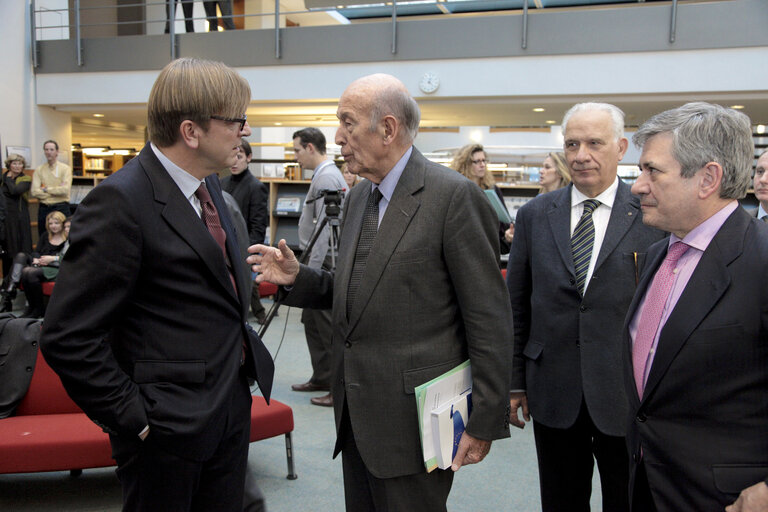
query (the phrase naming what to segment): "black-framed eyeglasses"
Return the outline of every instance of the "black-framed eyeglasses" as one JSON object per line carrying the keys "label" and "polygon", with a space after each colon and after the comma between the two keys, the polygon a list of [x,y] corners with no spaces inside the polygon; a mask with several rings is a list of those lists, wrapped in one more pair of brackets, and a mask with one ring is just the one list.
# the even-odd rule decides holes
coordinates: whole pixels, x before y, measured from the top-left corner
{"label": "black-framed eyeglasses", "polygon": [[247,121],[247,115],[245,115],[241,118],[228,118],[220,116],[213,115],[209,117],[212,119],[233,123],[239,123],[239,130],[242,131]]}

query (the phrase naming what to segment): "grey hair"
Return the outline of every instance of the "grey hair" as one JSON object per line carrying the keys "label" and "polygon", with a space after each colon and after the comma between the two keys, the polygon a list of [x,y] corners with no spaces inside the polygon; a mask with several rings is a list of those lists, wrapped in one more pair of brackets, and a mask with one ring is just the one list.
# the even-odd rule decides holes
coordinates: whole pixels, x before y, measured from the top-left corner
{"label": "grey hair", "polygon": [[613,124],[613,130],[617,141],[621,139],[624,135],[624,121],[625,115],[623,111],[614,105],[606,103],[592,102],[577,103],[567,111],[562,120],[561,127],[563,135],[565,134],[569,120],[576,113],[587,111],[600,111],[608,113],[611,117]]}
{"label": "grey hair", "polygon": [[407,91],[397,87],[386,87],[378,93],[376,98],[374,98],[371,109],[371,121],[370,130],[375,131],[377,125],[382,118],[387,115],[391,115],[400,121],[405,129],[403,135],[408,143],[412,142],[417,135],[420,121],[420,110],[416,102]]}
{"label": "grey hair", "polygon": [[673,135],[672,150],[673,156],[681,166],[681,177],[690,178],[709,162],[716,162],[723,167],[723,177],[720,189],[720,199],[739,199],[745,196],[751,180],[751,171],[754,149],[750,119],[745,114],[729,108],[703,102],[692,102],[656,115],[642,124],[633,137],[633,142],[639,149],[653,136],[663,133],[669,133]]}

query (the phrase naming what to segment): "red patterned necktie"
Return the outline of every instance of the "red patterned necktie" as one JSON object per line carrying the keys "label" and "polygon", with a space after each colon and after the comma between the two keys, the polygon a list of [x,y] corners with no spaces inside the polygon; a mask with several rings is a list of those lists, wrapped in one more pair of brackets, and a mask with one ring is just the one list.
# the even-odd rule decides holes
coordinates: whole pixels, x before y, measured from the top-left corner
{"label": "red patterned necktie", "polygon": [[645,385],[644,378],[651,349],[657,332],[659,328],[665,305],[673,286],[678,269],[676,268],[679,258],[690,248],[687,244],[678,241],[671,245],[664,261],[656,273],[646,295],[646,299],[638,323],[638,328],[633,346],[632,353],[634,376],[639,397],[642,398]]}
{"label": "red patterned necktie", "polygon": [[204,183],[201,183],[195,194],[201,203],[202,213],[202,218],[209,232],[221,249],[227,267],[228,273],[234,289],[237,290],[234,277],[230,268],[229,260],[226,249],[226,234],[221,224],[219,215],[208,191]]}

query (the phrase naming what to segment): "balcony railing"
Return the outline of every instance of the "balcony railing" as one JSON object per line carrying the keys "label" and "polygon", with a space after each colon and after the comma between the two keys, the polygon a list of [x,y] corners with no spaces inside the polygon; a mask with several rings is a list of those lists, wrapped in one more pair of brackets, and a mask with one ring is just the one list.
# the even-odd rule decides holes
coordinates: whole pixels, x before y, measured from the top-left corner
{"label": "balcony railing", "polygon": [[[398,54],[398,17],[443,18],[453,16],[465,16],[487,15],[491,12],[521,13],[521,31],[520,48],[526,49],[528,45],[529,10],[588,9],[603,6],[657,2],[661,0],[391,0],[383,1],[341,0],[275,0],[272,12],[263,8],[266,3],[249,0],[234,0],[234,13],[227,17],[238,30],[274,30],[274,59],[281,59],[281,29],[294,26],[343,25],[388,19],[391,23],[391,54]],[[220,11],[218,19],[207,18],[201,2],[192,2],[192,16],[185,19],[181,2],[170,0],[31,0],[31,31],[34,66],[38,65],[38,41],[75,39],[77,64],[84,65],[83,40],[128,35],[167,35],[171,59],[177,57],[179,41],[176,35],[185,32],[188,22],[195,32],[224,31]],[[675,41],[678,0],[672,0],[669,33],[670,44]]]}

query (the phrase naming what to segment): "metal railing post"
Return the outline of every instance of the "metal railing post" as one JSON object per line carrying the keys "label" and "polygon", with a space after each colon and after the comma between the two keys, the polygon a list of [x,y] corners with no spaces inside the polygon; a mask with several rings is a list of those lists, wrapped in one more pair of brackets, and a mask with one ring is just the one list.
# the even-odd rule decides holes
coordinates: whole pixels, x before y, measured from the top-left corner
{"label": "metal railing post", "polygon": [[674,44],[676,37],[676,26],[677,12],[678,2],[677,0],[673,0],[672,7],[672,12],[670,29],[670,33],[669,42]]}
{"label": "metal railing post", "polygon": [[275,26],[275,59],[281,59],[280,23],[279,15],[280,11],[279,0],[275,0],[275,18],[274,22]]}
{"label": "metal railing post", "polygon": [[34,68],[37,68],[39,66],[38,55],[38,45],[36,36],[35,5],[35,0],[31,0],[30,5],[30,17],[31,39],[31,45],[32,63]]}
{"label": "metal railing post", "polygon": [[167,0],[167,6],[169,30],[170,42],[170,56],[171,60],[175,60],[177,56],[177,51],[175,29],[175,19],[176,9],[175,11],[176,0]]}
{"label": "metal railing post", "polygon": [[391,53],[396,55],[397,51],[397,0],[393,0],[392,5],[392,46]]}
{"label": "metal railing post", "polygon": [[528,0],[524,0],[523,7],[523,16],[522,39],[522,49],[527,49],[527,43],[528,21]]}
{"label": "metal railing post", "polygon": [[74,0],[74,7],[76,38],[76,49],[77,65],[81,67],[83,66],[83,48],[81,36],[80,13],[80,0]]}

